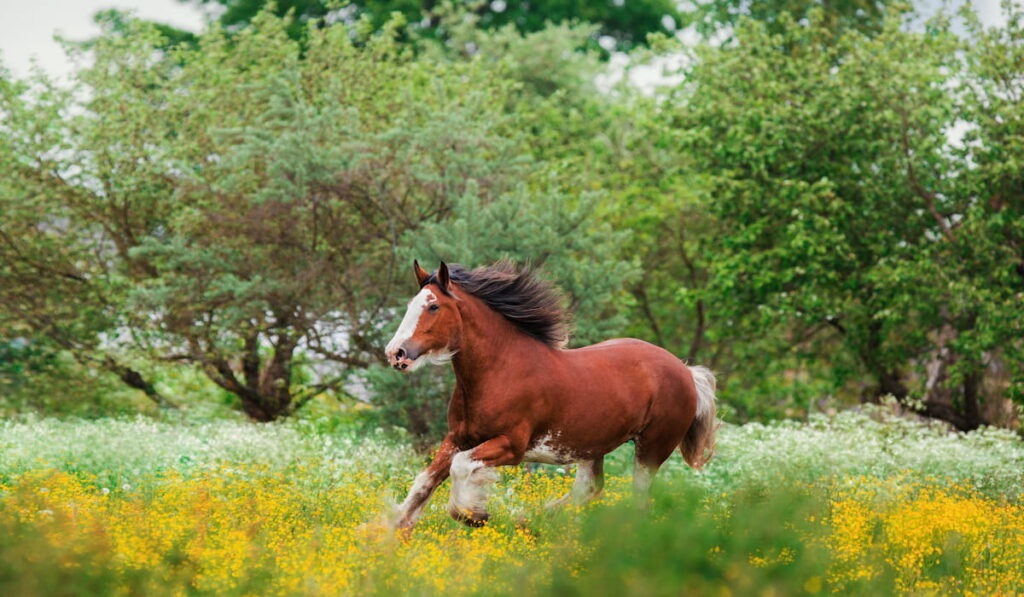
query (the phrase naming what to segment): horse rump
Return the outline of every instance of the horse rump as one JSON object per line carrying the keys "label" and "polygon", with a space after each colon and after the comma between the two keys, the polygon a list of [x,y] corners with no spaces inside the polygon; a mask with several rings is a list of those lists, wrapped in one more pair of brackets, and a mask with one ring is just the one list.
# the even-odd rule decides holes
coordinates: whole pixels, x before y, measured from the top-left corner
{"label": "horse rump", "polygon": [[715,437],[718,426],[716,419],[716,380],[714,374],[707,368],[698,366],[690,367],[697,394],[697,404],[695,417],[680,446],[680,450],[685,461],[693,468],[699,470],[712,458],[715,446]]}

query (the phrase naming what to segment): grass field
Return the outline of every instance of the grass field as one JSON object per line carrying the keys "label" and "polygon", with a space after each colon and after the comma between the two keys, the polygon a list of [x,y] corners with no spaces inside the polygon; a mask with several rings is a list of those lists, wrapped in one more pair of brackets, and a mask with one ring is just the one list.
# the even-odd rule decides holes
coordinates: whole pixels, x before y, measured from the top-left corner
{"label": "grass field", "polygon": [[423,460],[401,441],[378,434],[330,429],[313,419],[265,426],[223,421],[205,423],[143,419],[84,421],[29,419],[0,423],[0,595],[172,595],[439,594],[719,595],[878,594],[1024,594],[1024,444],[1011,432],[993,430],[956,434],[874,412],[815,417],[810,422],[722,427],[717,458],[700,474],[690,471],[676,455],[658,476],[650,503],[636,504],[629,491],[630,446],[609,455],[604,498],[586,507],[546,511],[543,504],[567,490],[573,470],[553,467],[507,469],[492,498],[493,521],[483,529],[462,528],[445,514],[447,485],[435,496],[410,541],[400,541],[381,526],[394,501],[400,500]]}

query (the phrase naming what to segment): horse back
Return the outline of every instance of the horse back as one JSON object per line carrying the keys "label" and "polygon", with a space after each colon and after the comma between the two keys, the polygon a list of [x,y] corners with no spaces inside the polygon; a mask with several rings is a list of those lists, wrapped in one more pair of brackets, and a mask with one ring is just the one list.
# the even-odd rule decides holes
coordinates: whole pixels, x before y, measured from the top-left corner
{"label": "horse back", "polygon": [[685,428],[693,418],[697,402],[696,392],[690,370],[672,353],[650,343],[630,338],[619,338],[584,347],[561,351],[558,370],[562,378],[557,400],[552,413],[559,426],[604,429],[609,436],[618,436],[623,442],[637,435],[655,420],[671,420]]}

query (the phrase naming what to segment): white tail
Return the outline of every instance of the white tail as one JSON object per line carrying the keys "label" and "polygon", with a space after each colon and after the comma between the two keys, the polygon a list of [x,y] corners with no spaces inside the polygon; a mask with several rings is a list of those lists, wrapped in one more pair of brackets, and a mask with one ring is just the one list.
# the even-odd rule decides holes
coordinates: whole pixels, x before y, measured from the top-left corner
{"label": "white tail", "polygon": [[708,368],[697,366],[689,367],[692,375],[697,395],[697,401],[695,417],[680,446],[683,457],[692,468],[699,469],[710,460],[714,452],[716,431],[718,426],[716,420],[716,380],[714,375]]}

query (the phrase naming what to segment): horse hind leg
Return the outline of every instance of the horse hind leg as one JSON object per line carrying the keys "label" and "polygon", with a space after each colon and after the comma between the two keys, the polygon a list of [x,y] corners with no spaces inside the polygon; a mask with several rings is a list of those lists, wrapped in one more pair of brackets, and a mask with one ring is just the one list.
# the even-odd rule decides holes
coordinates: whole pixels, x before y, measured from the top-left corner
{"label": "horse hind leg", "polygon": [[570,503],[583,504],[600,496],[603,489],[604,480],[603,471],[603,455],[591,460],[578,463],[574,483],[571,492],[546,504],[549,509],[563,506]]}
{"label": "horse hind leg", "polygon": [[677,447],[690,467],[700,469],[713,455],[717,427],[716,418],[715,377],[709,369],[702,367],[690,367],[696,397],[696,408],[690,425],[685,429],[680,429],[676,423],[684,416],[676,409],[675,416],[661,416],[635,439],[635,450],[634,488],[639,493],[646,493],[659,468]]}
{"label": "horse hind leg", "polygon": [[654,478],[661,466],[677,448],[681,439],[678,434],[672,435],[664,434],[660,436],[654,436],[646,434],[633,441],[635,449],[633,481],[634,491],[639,495],[644,495],[648,493]]}
{"label": "horse hind leg", "polygon": [[661,463],[642,462],[639,458],[635,458],[634,463],[633,484],[635,493],[639,495],[644,495],[648,493],[654,477],[657,473],[660,467]]}

